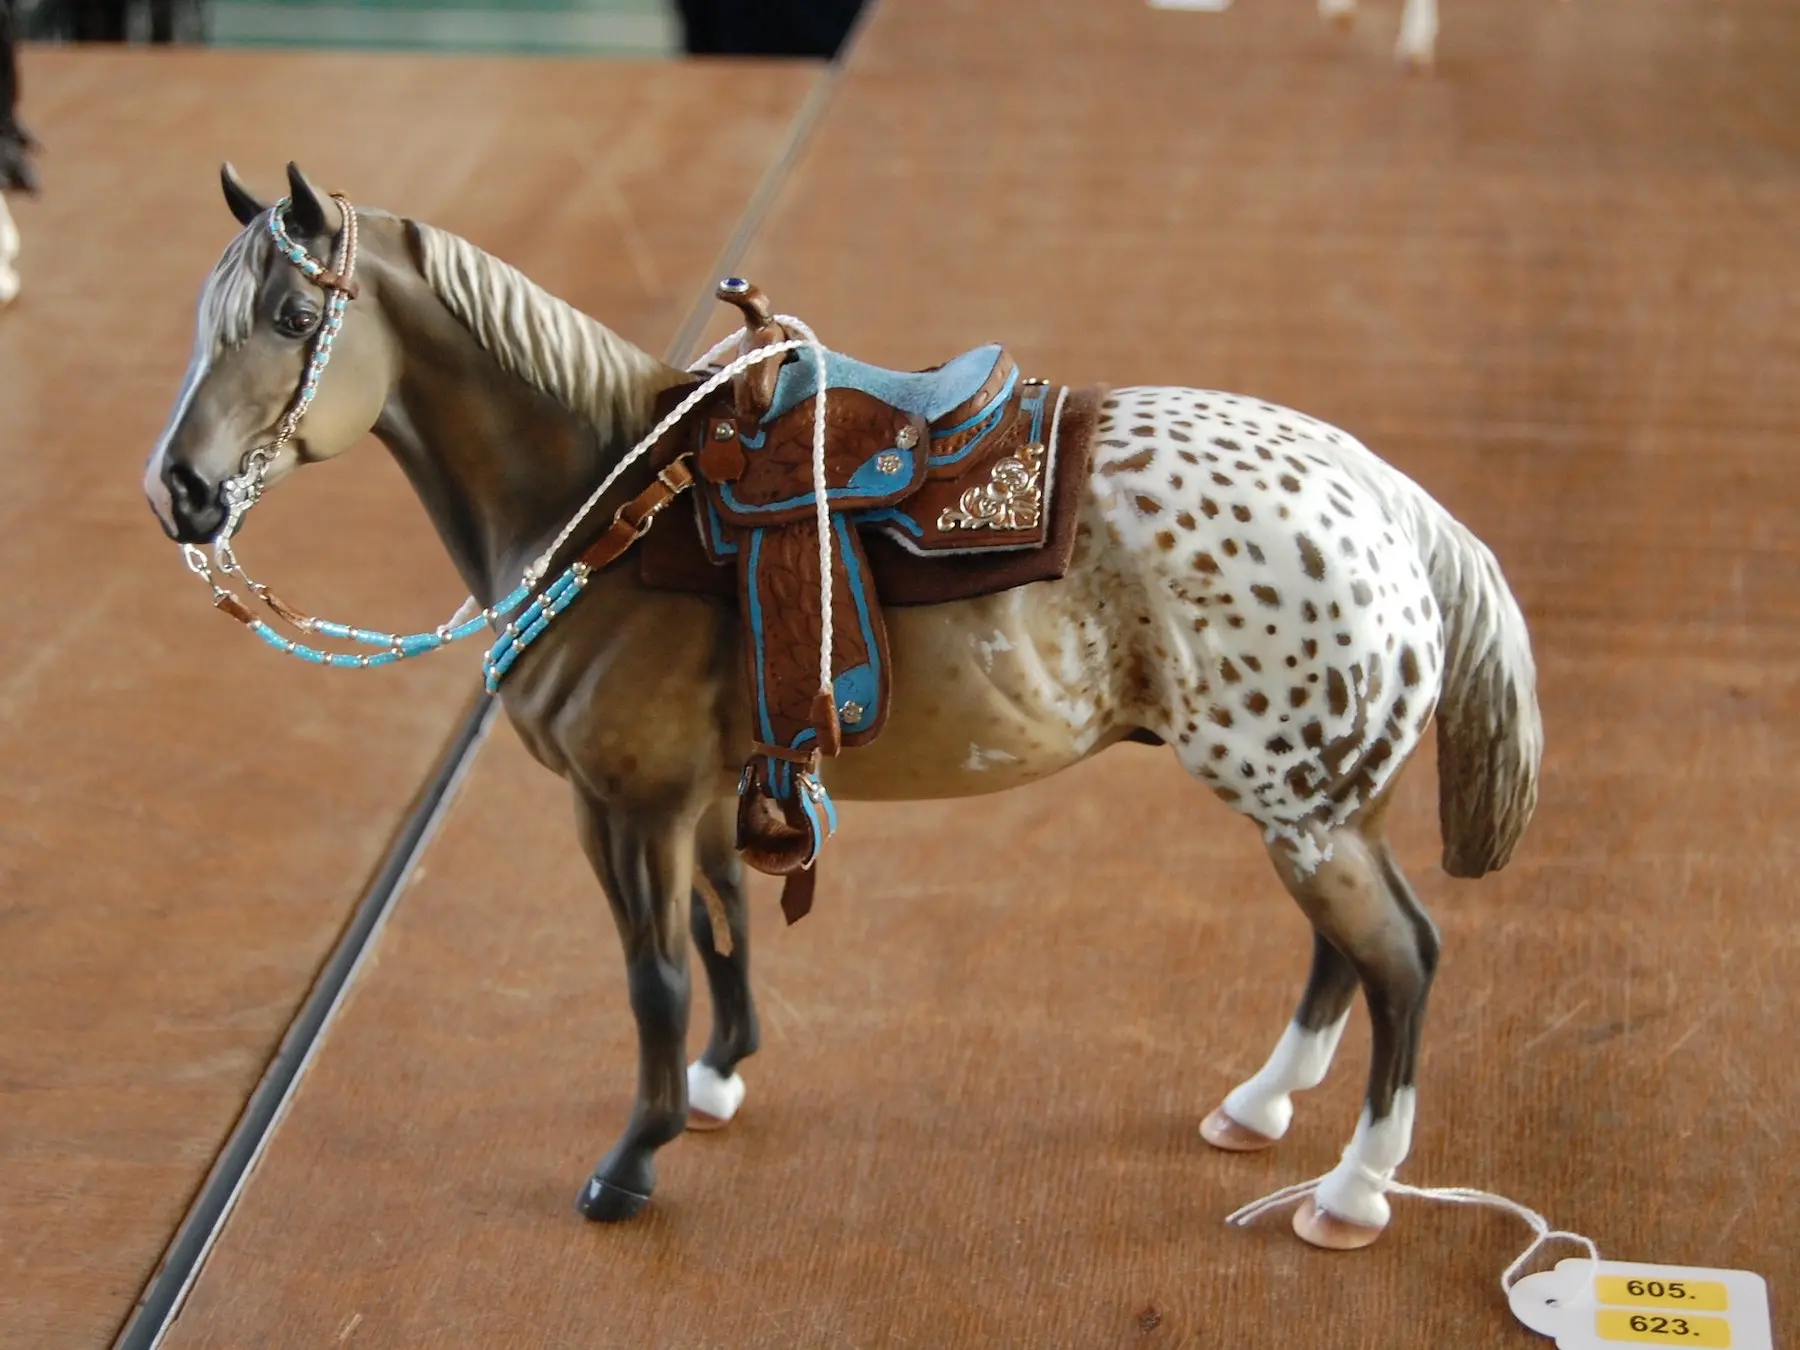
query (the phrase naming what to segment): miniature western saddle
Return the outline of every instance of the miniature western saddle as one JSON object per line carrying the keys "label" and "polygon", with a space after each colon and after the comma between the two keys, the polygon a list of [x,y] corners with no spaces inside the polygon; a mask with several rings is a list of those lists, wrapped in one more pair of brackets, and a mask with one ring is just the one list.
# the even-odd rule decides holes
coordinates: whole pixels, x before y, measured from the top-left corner
{"label": "miniature western saddle", "polygon": [[[791,923],[810,909],[816,855],[836,826],[836,811],[817,773],[822,759],[873,741],[885,724],[892,680],[883,605],[947,603],[1063,576],[1069,564],[1102,392],[1024,379],[1006,350],[990,343],[925,372],[892,372],[828,352],[822,369],[815,349],[803,347],[747,368],[676,428],[653,453],[657,470],[684,460],[695,478],[693,530],[669,522],[643,539],[643,581],[656,588],[732,597],[741,620],[755,743],[739,781],[738,848],[751,867],[787,878],[781,905]],[[829,527],[833,632],[830,687],[821,689],[821,563],[813,460],[815,395],[822,378],[826,389],[825,477]],[[740,353],[792,339],[757,288],[736,278],[721,283],[717,294],[744,314]],[[692,382],[664,394],[659,415],[694,389]]]}

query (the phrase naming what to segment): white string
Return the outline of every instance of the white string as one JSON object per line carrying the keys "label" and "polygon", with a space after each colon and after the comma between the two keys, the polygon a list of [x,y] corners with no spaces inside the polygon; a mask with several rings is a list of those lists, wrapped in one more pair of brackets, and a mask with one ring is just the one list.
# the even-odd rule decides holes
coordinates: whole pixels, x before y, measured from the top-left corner
{"label": "white string", "polygon": [[810,328],[803,322],[790,316],[779,316],[778,321],[801,334],[810,342],[818,363],[818,381],[814,413],[813,446],[813,475],[815,498],[815,520],[819,538],[820,598],[822,622],[820,649],[820,688],[835,700],[832,677],[834,625],[832,586],[832,547],[827,494],[825,455],[826,433],[825,397],[827,383],[826,352]]}
{"label": "white string", "polygon": [[[1524,1221],[1534,1231],[1534,1239],[1500,1276],[1502,1291],[1509,1294],[1523,1267],[1546,1243],[1561,1239],[1581,1245],[1589,1256],[1588,1282],[1591,1287],[1601,1257],[1595,1242],[1580,1234],[1551,1228],[1547,1219],[1527,1206],[1490,1192],[1464,1187],[1433,1188],[1415,1187],[1395,1180],[1390,1172],[1381,1172],[1346,1157],[1356,1172],[1380,1192],[1457,1204],[1486,1206],[1510,1213]],[[1286,1187],[1243,1207],[1227,1217],[1226,1223],[1246,1227],[1257,1218],[1314,1193],[1329,1175]]]}

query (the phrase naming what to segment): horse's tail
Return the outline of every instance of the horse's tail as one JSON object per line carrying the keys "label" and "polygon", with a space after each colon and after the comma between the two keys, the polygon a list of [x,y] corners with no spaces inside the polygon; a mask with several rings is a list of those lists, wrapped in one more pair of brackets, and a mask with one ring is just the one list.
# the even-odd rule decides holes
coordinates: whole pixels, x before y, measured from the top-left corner
{"label": "horse's tail", "polygon": [[1427,554],[1433,592],[1443,615],[1445,636],[1444,674],[1438,712],[1439,813],[1443,844],[1442,867],[1454,877],[1476,878],[1507,865],[1536,807],[1544,736],[1536,693],[1536,673],[1525,619],[1490,549],[1443,512],[1430,532]]}

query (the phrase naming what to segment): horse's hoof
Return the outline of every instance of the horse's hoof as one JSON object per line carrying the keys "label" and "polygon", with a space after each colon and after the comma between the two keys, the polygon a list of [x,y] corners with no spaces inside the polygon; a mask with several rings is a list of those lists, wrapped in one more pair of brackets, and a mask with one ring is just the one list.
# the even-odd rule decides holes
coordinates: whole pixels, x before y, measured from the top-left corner
{"label": "horse's hoof", "polygon": [[577,1210],[590,1221],[605,1223],[621,1222],[637,1215],[649,1202],[649,1196],[637,1194],[606,1181],[596,1175],[590,1179],[576,1203]]}
{"label": "horse's hoof", "polygon": [[1397,54],[1397,59],[1403,73],[1410,75],[1423,75],[1431,73],[1434,68],[1435,60],[1433,48],[1411,51],[1402,51]]}
{"label": "horse's hoof", "polygon": [[1363,1249],[1374,1243],[1385,1230],[1381,1227],[1352,1222],[1329,1213],[1318,1206],[1313,1196],[1307,1195],[1294,1213],[1293,1228],[1297,1235],[1311,1245],[1325,1250],[1344,1251]]}
{"label": "horse's hoof", "polygon": [[1239,1123],[1226,1113],[1223,1107],[1218,1107],[1204,1120],[1199,1130],[1204,1140],[1216,1148],[1232,1152],[1253,1152],[1269,1148],[1278,1142],[1275,1138],[1263,1134]]}

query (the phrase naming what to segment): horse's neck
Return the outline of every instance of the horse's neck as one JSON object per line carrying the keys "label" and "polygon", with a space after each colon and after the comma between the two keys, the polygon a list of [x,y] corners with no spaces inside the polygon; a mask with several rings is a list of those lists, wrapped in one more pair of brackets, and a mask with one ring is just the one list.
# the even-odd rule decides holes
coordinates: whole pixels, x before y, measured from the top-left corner
{"label": "horse's neck", "polygon": [[437,306],[437,312],[400,317],[405,366],[376,430],[407,474],[472,596],[488,605],[512,589],[531,560],[552,540],[625,447],[604,444],[591,425],[503,368],[454,318]]}

